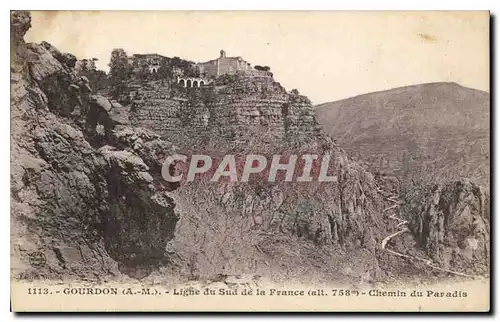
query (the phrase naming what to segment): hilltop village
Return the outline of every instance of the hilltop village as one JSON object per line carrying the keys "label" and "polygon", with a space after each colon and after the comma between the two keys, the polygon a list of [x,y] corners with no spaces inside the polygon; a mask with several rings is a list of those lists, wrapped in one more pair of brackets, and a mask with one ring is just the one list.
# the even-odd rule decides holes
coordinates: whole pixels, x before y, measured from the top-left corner
{"label": "hilltop village", "polygon": [[239,73],[249,71],[267,73],[268,68],[260,68],[254,69],[251,65],[240,56],[234,57],[227,57],[226,52],[222,49],[218,58],[209,61],[197,63],[186,61],[176,58],[171,58],[156,54],[135,54],[127,59],[129,65],[133,66],[133,72],[138,73],[145,71],[154,74],[161,73],[161,68],[170,69],[171,74],[175,79],[177,83],[184,87],[199,87],[208,84],[218,77],[223,75]]}
{"label": "hilltop village", "polygon": [[[186,88],[200,87],[211,83],[219,77],[224,75],[247,74],[273,77],[269,66],[253,66],[240,56],[228,57],[225,50],[221,49],[219,57],[205,62],[199,62],[197,63],[176,57],[167,57],[156,53],[150,54],[139,54],[127,55],[123,49],[113,49],[112,56],[109,64],[110,70],[110,77],[114,77],[113,73],[120,69],[124,70],[128,77],[142,79],[162,79],[172,81]],[[80,72],[84,72],[96,70],[95,62],[97,59],[80,59],[76,64],[76,70]]]}
{"label": "hilltop village", "polygon": [[230,57],[221,49],[217,58],[204,62],[193,62],[176,57],[172,58],[157,54],[137,54],[129,55],[122,49],[114,49],[109,64],[110,70],[107,75],[95,69],[95,59],[77,61],[76,71],[89,79],[94,91],[111,100],[117,101],[125,109],[132,125],[150,129],[163,136],[167,136],[185,142],[185,136],[194,137],[205,136],[226,139],[230,141],[244,142],[256,131],[274,137],[300,139],[300,134],[309,135],[319,131],[319,126],[314,121],[314,114],[310,100],[294,89],[289,92],[276,81],[268,66],[253,65],[240,56]]}

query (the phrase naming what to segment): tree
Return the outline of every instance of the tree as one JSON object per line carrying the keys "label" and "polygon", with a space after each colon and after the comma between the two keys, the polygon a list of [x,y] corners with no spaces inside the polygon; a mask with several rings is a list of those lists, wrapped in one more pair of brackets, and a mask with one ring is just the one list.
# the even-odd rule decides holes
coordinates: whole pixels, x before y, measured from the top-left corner
{"label": "tree", "polygon": [[178,57],[176,56],[172,58],[171,63],[172,67],[177,67],[182,68],[182,60]]}
{"label": "tree", "polygon": [[97,58],[93,58],[89,59],[85,59],[78,61],[75,67],[76,72],[80,76],[85,76],[89,81],[90,86],[94,92],[104,88],[108,86],[108,82],[107,77],[105,72],[97,69],[96,64],[98,60]]}
{"label": "tree", "polygon": [[254,69],[261,71],[270,71],[270,67],[268,66],[264,66],[256,65],[255,64]]}
{"label": "tree", "polygon": [[93,70],[97,70],[96,63],[98,60],[98,58],[91,58],[88,62],[89,69]]}
{"label": "tree", "polygon": [[142,81],[146,81],[150,76],[150,73],[148,67],[144,65],[145,66],[141,66],[137,71],[135,75],[136,78]]}
{"label": "tree", "polygon": [[111,92],[114,99],[118,99],[127,89],[126,82],[131,76],[132,72],[132,66],[128,64],[128,57],[123,48],[117,48],[112,51],[109,65],[110,69],[109,75],[110,83],[112,87],[112,91]]}
{"label": "tree", "polygon": [[75,68],[76,72],[80,74],[83,73],[87,72],[89,70],[88,65],[88,60],[86,59],[81,60],[77,61]]}
{"label": "tree", "polygon": [[93,91],[97,92],[98,91],[107,87],[108,85],[108,80],[105,72],[101,70],[92,70],[83,74],[83,76],[85,76],[89,79],[89,83]]}
{"label": "tree", "polygon": [[190,77],[197,77],[201,74],[200,73],[199,69],[195,66],[195,63],[190,61],[184,60],[176,56],[172,58],[171,62],[170,62],[172,71],[175,68],[179,68],[185,76]]}
{"label": "tree", "polygon": [[128,63],[128,58],[126,52],[121,48],[117,48],[112,51],[109,65],[110,69],[110,79],[121,80],[119,81],[125,80],[129,78],[131,73],[131,67]]}
{"label": "tree", "polygon": [[160,66],[156,75],[157,75],[158,78],[163,79],[172,79],[173,77],[173,72],[171,67],[169,66],[167,61],[166,60],[162,60],[160,63]]}

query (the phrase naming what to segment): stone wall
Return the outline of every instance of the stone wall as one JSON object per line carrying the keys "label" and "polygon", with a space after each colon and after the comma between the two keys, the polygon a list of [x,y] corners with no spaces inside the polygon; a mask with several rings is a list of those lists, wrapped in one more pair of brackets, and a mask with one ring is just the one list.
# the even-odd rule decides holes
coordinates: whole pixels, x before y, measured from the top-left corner
{"label": "stone wall", "polygon": [[203,74],[207,76],[208,77],[216,77],[218,74],[218,61],[216,60],[212,60],[207,62],[201,63],[199,63],[196,65],[199,69],[201,74]]}
{"label": "stone wall", "polygon": [[218,66],[218,75],[226,74],[231,73],[235,73],[238,71],[246,70],[250,67],[248,67],[248,63],[245,61],[240,57],[222,57],[218,59],[219,68]]}

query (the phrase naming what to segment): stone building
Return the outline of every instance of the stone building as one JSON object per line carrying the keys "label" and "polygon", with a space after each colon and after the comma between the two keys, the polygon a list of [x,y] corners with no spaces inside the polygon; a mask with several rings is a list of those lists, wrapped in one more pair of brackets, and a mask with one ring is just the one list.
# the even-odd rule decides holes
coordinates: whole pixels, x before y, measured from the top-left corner
{"label": "stone building", "polygon": [[225,51],[221,49],[220,53],[220,57],[216,59],[196,64],[197,67],[199,68],[200,74],[206,77],[217,77],[221,75],[228,74],[233,74],[239,71],[245,71],[253,69],[250,63],[246,62],[243,58],[239,56],[235,57],[227,57]]}
{"label": "stone building", "polygon": [[135,54],[127,59],[129,64],[133,65],[135,70],[139,70],[145,67],[150,73],[154,73],[158,72],[162,62],[163,61],[167,63],[172,59],[158,54]]}

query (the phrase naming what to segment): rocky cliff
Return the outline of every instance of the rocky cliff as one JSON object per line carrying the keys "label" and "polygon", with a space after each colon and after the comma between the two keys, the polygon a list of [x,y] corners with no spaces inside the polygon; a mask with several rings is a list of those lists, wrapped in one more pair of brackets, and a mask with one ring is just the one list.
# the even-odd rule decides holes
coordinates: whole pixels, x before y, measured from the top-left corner
{"label": "rocky cliff", "polygon": [[417,242],[425,250],[432,262],[437,263],[444,269],[457,269],[461,272],[468,273],[480,272],[485,273],[489,272],[490,250],[490,198],[487,190],[467,179],[445,184],[439,184],[427,188],[423,193],[415,194],[407,199],[402,208],[402,213],[408,221]]}
{"label": "rocky cliff", "polygon": [[[60,278],[67,275],[91,278],[97,278],[157,265],[164,259],[164,247],[172,237],[178,217],[174,210],[175,205],[155,173],[160,166],[155,153],[168,151],[171,147],[152,133],[121,126],[107,110],[112,105],[108,101],[91,93],[84,79],[78,78],[73,70],[74,62],[71,55],[61,53],[49,44],[25,44],[22,37],[30,25],[30,15],[25,12],[12,12],[11,17],[11,36],[13,48],[11,59],[11,121],[11,180],[12,210],[11,221],[12,273],[16,276],[27,276]],[[32,258],[41,253],[46,260],[33,263]],[[96,130],[98,126],[105,127],[105,133],[99,135]]]}
{"label": "rocky cliff", "polygon": [[256,70],[242,72],[235,75],[224,75],[209,86],[198,88],[183,88],[174,84],[158,81],[152,81],[140,84],[131,82],[129,96],[132,100],[130,118],[133,125],[154,129],[158,133],[167,137],[184,137],[179,142],[184,141],[186,135],[199,141],[217,141],[221,140],[242,143],[249,138],[251,132],[264,132],[278,140],[296,141],[299,145],[301,139],[318,135],[319,127],[315,120],[311,102],[305,96],[289,93],[278,83],[274,79],[271,73]]}
{"label": "rocky cliff", "polygon": [[[11,15],[13,50],[11,62],[12,110],[11,190],[12,194],[12,273],[16,276],[32,275],[100,279],[123,273],[138,278],[150,275],[156,281],[176,274],[191,279],[213,279],[221,276],[247,274],[266,276],[277,280],[366,281],[385,280],[410,275],[428,276],[433,270],[387,252],[386,246],[426,258],[449,247],[445,238],[434,238],[437,224],[435,210],[424,216],[426,245],[419,246],[417,221],[411,221],[408,234],[402,239],[386,239],[400,228],[398,201],[393,199],[399,187],[378,179],[350,158],[320,131],[306,97],[288,93],[268,75],[250,74],[219,80],[211,90],[184,93],[179,99],[158,89],[161,84],[136,87],[131,106],[123,106],[92,93],[85,79],[77,77],[73,69],[74,59],[48,44],[25,44],[22,37],[30,25],[29,13],[14,11]],[[209,154],[215,158],[228,153],[241,156],[252,154],[273,155],[331,154],[330,173],[337,176],[338,182],[271,182],[256,179],[248,182],[212,182],[206,179],[174,186],[161,179],[161,163],[172,152]],[[473,223],[486,216],[478,206],[482,202],[458,191],[443,189],[453,195],[452,209],[442,204],[441,211],[453,211],[439,227],[448,227],[451,222],[455,233],[464,222],[472,232],[464,235],[453,233],[458,252],[469,252],[476,260],[486,260],[483,248],[489,241],[485,239],[477,240],[476,247],[460,247],[477,232]],[[461,211],[462,199],[471,201],[468,212]],[[438,256],[452,268],[461,268],[460,264]],[[127,124],[128,110],[134,126]],[[40,263],[39,256],[46,257],[46,263]],[[36,264],[31,260],[38,253]]]}

